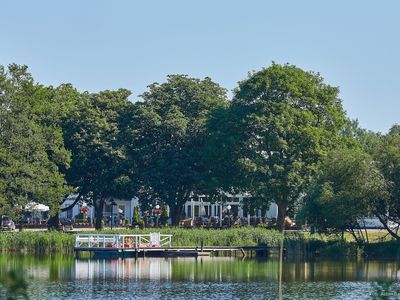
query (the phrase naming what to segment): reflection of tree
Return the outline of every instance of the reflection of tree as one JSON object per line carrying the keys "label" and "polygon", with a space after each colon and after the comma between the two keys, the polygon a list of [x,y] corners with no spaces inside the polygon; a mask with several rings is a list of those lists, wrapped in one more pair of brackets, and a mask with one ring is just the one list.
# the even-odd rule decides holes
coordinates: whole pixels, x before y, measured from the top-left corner
{"label": "reflection of tree", "polygon": [[[231,257],[175,258],[105,259],[74,259],[73,257],[57,256],[42,258],[26,256],[21,257],[2,255],[0,259],[0,280],[7,278],[9,269],[24,273],[29,283],[29,290],[35,295],[43,288],[43,284],[51,286],[55,281],[58,288],[57,293],[67,293],[71,287],[70,282],[95,284],[104,280],[115,283],[122,282],[139,282],[142,286],[148,280],[155,284],[174,286],[190,286],[194,290],[204,283],[213,284],[232,295],[242,295],[246,298],[254,287],[260,288],[260,283],[264,292],[271,293],[275,298],[279,266],[279,260],[273,257],[266,260],[247,259],[243,260]],[[336,287],[344,282],[354,281],[351,285],[361,284],[365,287],[365,281],[375,281],[379,278],[386,278],[392,280],[398,280],[398,271],[400,262],[387,262],[356,260],[356,259],[336,261],[323,260],[307,261],[299,259],[292,259],[288,257],[283,264],[283,296],[288,298],[292,295],[298,295],[299,290],[306,295],[318,297],[338,297],[343,295],[343,290]]]}

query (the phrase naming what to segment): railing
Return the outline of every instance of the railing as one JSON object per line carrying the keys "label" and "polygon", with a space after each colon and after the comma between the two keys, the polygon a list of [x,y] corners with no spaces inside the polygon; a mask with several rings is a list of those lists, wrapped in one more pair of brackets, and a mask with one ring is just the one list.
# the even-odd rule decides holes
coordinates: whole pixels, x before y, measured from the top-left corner
{"label": "railing", "polygon": [[148,234],[75,234],[75,248],[116,248],[129,249],[152,248],[156,248],[171,247],[172,239],[172,235],[155,233]]}

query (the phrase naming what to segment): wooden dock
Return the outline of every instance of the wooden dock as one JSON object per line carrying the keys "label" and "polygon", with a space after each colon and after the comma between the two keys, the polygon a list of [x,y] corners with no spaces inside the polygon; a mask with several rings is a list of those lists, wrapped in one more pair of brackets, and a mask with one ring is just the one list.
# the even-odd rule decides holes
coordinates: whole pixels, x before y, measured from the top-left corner
{"label": "wooden dock", "polygon": [[218,246],[180,247],[176,247],[172,246],[172,235],[165,235],[157,233],[134,235],[116,234],[79,234],[75,235],[75,245],[74,250],[77,255],[82,252],[86,252],[98,257],[181,257],[216,256],[240,256],[244,257],[251,256],[268,256],[270,248],[264,245],[256,246],[230,247],[232,246]]}

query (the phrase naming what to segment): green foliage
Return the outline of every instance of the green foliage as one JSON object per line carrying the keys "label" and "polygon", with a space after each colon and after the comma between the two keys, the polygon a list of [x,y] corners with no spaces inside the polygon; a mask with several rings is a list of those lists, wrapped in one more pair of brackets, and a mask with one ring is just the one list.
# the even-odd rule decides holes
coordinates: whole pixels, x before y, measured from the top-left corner
{"label": "green foliage", "polygon": [[[395,223],[400,224],[400,138],[399,125],[394,125],[387,135],[380,137],[379,141],[374,144],[375,146],[372,152],[372,154],[376,161],[379,168],[383,174],[389,186],[390,195],[389,196],[388,201],[381,203],[376,208],[376,214],[380,218],[382,223],[385,224],[390,221]],[[400,240],[400,235],[392,229],[386,227],[392,236],[399,240]]]}
{"label": "green foliage", "polygon": [[[338,88],[332,87],[324,83],[322,78],[316,73],[306,72],[294,66],[273,64],[272,66],[256,73],[250,74],[249,78],[241,82],[235,92],[231,106],[226,113],[222,113],[221,124],[214,118],[210,119],[214,137],[221,146],[220,161],[230,156],[235,156],[227,161],[234,162],[233,167],[240,179],[235,181],[241,189],[250,191],[253,196],[252,201],[258,201],[258,206],[267,206],[272,200],[278,204],[280,213],[278,224],[282,227],[286,211],[294,208],[294,204],[305,191],[306,187],[317,168],[319,161],[325,156],[328,149],[335,145],[340,138],[339,133],[345,122],[344,113],[341,102],[338,98]],[[223,189],[231,184],[222,179]],[[227,174],[230,167],[228,166],[220,176]]]}
{"label": "green foliage", "polygon": [[96,228],[101,228],[102,211],[106,201],[110,201],[111,197],[128,197],[132,195],[130,176],[130,169],[128,165],[121,130],[126,122],[124,118],[124,112],[132,105],[127,98],[131,92],[121,89],[117,91],[106,91],[95,94],[83,93],[78,103],[70,112],[63,125],[66,147],[72,152],[72,160],[71,167],[67,173],[67,178],[71,185],[77,187],[79,193],[85,196],[87,200],[91,200],[95,208],[96,220]]}
{"label": "green foliage", "polygon": [[22,272],[9,271],[6,277],[1,279],[0,286],[0,298],[9,300],[18,299],[29,299],[27,292],[28,285]]}
{"label": "green foliage", "polygon": [[21,232],[4,232],[0,234],[0,251],[5,252],[16,252],[42,254],[47,254],[52,252],[67,253],[73,253],[74,241],[74,236],[69,234],[54,231],[48,232],[41,232],[23,231]]}
{"label": "green foliage", "polygon": [[[349,149],[345,148],[331,151],[328,156],[324,161],[321,167],[320,174],[316,178],[310,189],[304,199],[304,205],[300,214],[306,219],[308,224],[317,227],[320,231],[341,232],[349,230],[353,233],[360,227],[359,222],[364,218],[374,213],[376,207],[386,201],[388,195],[386,182],[369,155],[356,148]],[[360,242],[364,242],[365,236],[354,236]]]}
{"label": "green foliage", "polygon": [[[126,231],[124,233],[147,234],[154,231],[173,235],[172,242],[172,246],[200,246],[200,242],[203,241],[204,246],[250,246],[261,245],[278,246],[283,236],[282,234],[274,230],[266,230],[262,228],[245,227],[226,229],[228,230],[204,229],[198,228],[188,229],[173,227],[166,228],[156,228],[137,229]],[[112,233],[112,231],[106,231],[103,233]]]}
{"label": "green foliage", "polygon": [[132,224],[134,226],[140,226],[144,223],[143,222],[140,217],[139,210],[139,208],[140,207],[136,206],[134,208]]}
{"label": "green foliage", "polygon": [[206,123],[209,113],[219,107],[226,105],[226,91],[208,77],[202,80],[180,75],[170,75],[166,82],[161,84],[156,83],[149,85],[149,90],[142,95],[143,102],[137,102],[131,113],[130,123],[126,136],[129,141],[128,149],[132,159],[132,164],[136,164],[141,171],[136,178],[139,182],[138,195],[141,201],[147,203],[152,203],[156,201],[166,204],[171,208],[171,214],[174,225],[178,223],[182,210],[183,205],[193,193],[199,193],[206,178],[210,162],[204,161],[204,146],[207,139]]}
{"label": "green foliage", "polygon": [[[139,196],[141,204],[146,207],[155,202],[169,206],[173,224],[178,224],[184,202],[201,194],[207,195],[211,201],[223,200],[224,192],[245,192],[253,195],[243,203],[249,211],[268,207],[272,200],[279,205],[279,226],[287,213],[293,214],[299,209],[300,199],[305,198],[304,216],[323,231],[341,231],[355,228],[357,219],[369,214],[377,216],[393,238],[400,239],[398,233],[387,225],[389,221],[400,225],[400,125],[394,125],[386,136],[361,129],[356,121],[346,119],[338,94],[338,88],[327,85],[319,74],[305,71],[291,65],[280,65],[273,63],[270,67],[251,74],[238,84],[231,102],[227,101],[226,90],[208,78],[197,79],[182,75],[170,75],[163,84],[153,83],[137,103],[129,102],[130,91],[123,89],[93,93],[81,93],[68,84],[48,87],[35,83],[26,66],[12,64],[7,67],[0,66],[0,214],[6,214],[18,221],[28,200],[50,205],[52,219],[56,217],[65,196],[74,192],[95,207],[96,229],[103,228],[102,213],[105,204],[115,198],[130,198],[134,195]],[[164,213],[160,219],[164,225],[168,220]],[[328,151],[339,147],[353,149],[347,150]],[[143,222],[135,217],[137,225]]]}
{"label": "green foliage", "polygon": [[162,208],[162,212],[160,218],[161,225],[165,225],[164,226],[168,225],[168,218],[169,220],[168,211],[168,207],[166,206]]}
{"label": "green foliage", "polygon": [[64,174],[59,172],[68,168],[70,161],[70,154],[65,148],[57,112],[52,111],[57,93],[53,88],[44,87],[34,82],[26,67],[13,64],[6,69],[0,65],[0,209],[0,213],[10,215],[15,218],[19,216],[28,201],[36,201],[50,206],[52,214],[58,212],[60,202],[66,194],[72,191],[65,185]]}

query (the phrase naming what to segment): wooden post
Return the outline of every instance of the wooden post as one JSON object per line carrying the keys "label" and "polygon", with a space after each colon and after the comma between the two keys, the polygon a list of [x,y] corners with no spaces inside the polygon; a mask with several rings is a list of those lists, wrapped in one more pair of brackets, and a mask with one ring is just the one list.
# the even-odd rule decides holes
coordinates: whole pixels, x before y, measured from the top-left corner
{"label": "wooden post", "polygon": [[241,252],[244,258],[245,256],[246,258],[246,253],[243,248],[240,248]]}

